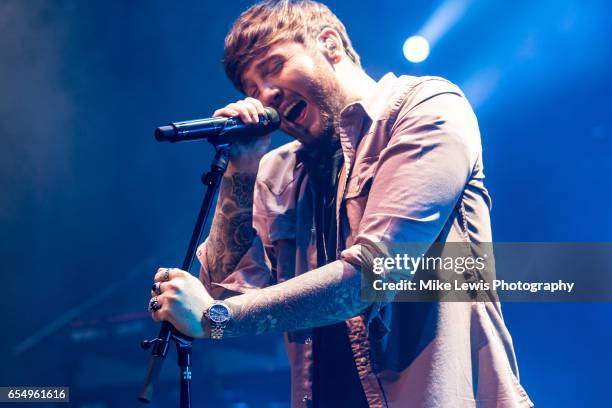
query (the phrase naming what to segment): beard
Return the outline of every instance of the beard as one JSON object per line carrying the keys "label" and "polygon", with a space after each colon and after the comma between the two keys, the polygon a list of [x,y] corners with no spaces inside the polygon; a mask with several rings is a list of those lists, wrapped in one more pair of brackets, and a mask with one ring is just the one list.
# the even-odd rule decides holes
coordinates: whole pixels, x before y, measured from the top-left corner
{"label": "beard", "polygon": [[339,135],[340,113],[344,107],[348,104],[348,99],[345,95],[337,80],[326,65],[326,62],[321,61],[321,64],[317,64],[314,76],[306,80],[306,85],[313,102],[319,109],[321,127],[317,134],[313,134],[313,143],[306,146],[310,150],[315,150],[323,152],[327,151],[333,147],[334,151],[339,144]]}

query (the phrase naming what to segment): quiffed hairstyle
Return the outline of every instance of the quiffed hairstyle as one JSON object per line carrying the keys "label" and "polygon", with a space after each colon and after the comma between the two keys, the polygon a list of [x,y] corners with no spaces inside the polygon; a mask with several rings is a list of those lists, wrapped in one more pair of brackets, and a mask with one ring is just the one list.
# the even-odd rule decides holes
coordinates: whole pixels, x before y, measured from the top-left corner
{"label": "quiffed hairstyle", "polygon": [[229,32],[225,40],[224,65],[226,73],[237,89],[244,93],[241,78],[244,71],[252,61],[256,57],[267,51],[274,45],[284,41],[294,41],[309,46],[314,46],[317,37],[324,28],[329,27],[334,29],[339,33],[345,53],[357,66],[361,66],[359,56],[353,48],[343,24],[327,6],[312,0],[266,0],[252,6],[240,15]]}

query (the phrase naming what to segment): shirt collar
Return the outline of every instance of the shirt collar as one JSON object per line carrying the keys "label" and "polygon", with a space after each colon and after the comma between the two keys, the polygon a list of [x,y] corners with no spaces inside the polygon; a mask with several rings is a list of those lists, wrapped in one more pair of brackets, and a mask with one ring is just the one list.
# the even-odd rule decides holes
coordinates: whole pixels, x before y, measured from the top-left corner
{"label": "shirt collar", "polygon": [[397,77],[392,73],[388,73],[381,78],[376,84],[369,95],[365,98],[351,103],[344,108],[340,114],[340,139],[343,149],[347,155],[346,158],[348,163],[351,163],[356,149],[362,138],[373,122],[378,120],[386,113],[389,103],[389,97],[392,93]]}
{"label": "shirt collar", "polygon": [[364,99],[356,102],[358,105],[359,103],[371,121],[376,121],[383,115],[389,104],[389,96],[396,81],[397,77],[393,73],[389,72],[382,77],[377,83],[372,92]]}

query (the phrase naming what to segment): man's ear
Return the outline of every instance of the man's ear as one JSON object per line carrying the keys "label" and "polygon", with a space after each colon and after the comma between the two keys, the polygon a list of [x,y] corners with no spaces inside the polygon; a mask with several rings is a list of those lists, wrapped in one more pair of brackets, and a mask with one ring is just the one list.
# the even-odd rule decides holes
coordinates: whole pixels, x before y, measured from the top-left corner
{"label": "man's ear", "polygon": [[343,59],[344,55],[342,41],[338,32],[330,27],[325,27],[319,34],[317,38],[317,50],[322,53],[328,62],[332,65],[336,65]]}

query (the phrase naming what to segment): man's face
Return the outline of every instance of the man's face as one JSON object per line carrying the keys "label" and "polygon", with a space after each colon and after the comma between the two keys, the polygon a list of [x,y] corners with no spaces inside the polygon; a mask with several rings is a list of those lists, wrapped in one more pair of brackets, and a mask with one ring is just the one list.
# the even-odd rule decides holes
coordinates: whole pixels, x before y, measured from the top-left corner
{"label": "man's face", "polygon": [[308,147],[313,148],[329,143],[335,135],[339,113],[346,103],[346,99],[330,64],[320,52],[310,49],[299,43],[293,42],[284,42],[274,46],[264,54],[254,59],[242,75],[243,87],[247,95],[260,100],[266,106],[270,106],[276,109],[281,117],[281,130],[294,137]]}

